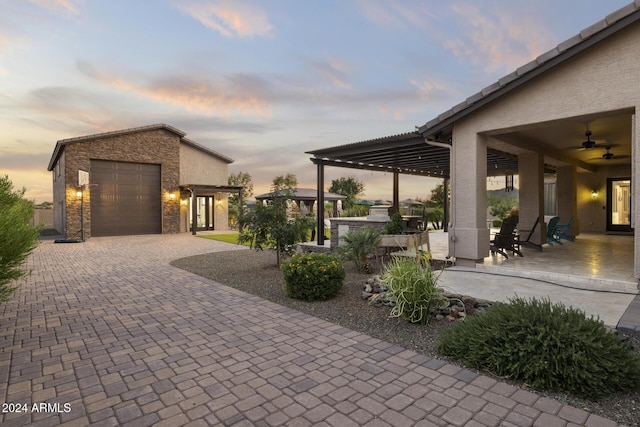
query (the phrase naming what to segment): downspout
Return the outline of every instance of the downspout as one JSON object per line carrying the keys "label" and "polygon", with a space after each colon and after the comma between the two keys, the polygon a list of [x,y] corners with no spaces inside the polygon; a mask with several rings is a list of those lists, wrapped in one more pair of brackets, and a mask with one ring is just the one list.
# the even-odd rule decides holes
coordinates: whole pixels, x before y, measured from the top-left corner
{"label": "downspout", "polygon": [[[450,184],[452,187],[455,180],[451,179],[451,178],[455,176],[455,164],[452,154],[451,156],[452,146],[453,145],[428,139],[424,136],[424,140],[427,145],[429,145],[448,149],[450,153]],[[455,245],[456,239],[455,234],[453,235],[449,234],[449,240],[450,242],[448,256],[447,254],[446,259],[449,259],[453,256],[455,259]],[[449,232],[454,229],[455,209],[454,205],[452,202],[450,205],[450,221],[448,227]],[[447,203],[447,195],[445,187],[445,203]],[[451,193],[454,194],[453,187]]]}

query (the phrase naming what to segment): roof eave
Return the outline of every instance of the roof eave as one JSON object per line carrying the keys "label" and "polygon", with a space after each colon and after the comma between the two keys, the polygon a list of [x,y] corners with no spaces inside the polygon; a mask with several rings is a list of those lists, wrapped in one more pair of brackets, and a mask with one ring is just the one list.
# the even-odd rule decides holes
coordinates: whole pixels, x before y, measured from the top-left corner
{"label": "roof eave", "polygon": [[225,162],[230,164],[235,162],[235,160],[229,157],[223,155],[213,150],[187,138],[181,138],[181,142],[215,157],[219,158]]}
{"label": "roof eave", "polygon": [[48,171],[53,171],[54,168],[62,152],[63,146],[64,148],[64,143],[58,142],[57,143],[47,168]]}

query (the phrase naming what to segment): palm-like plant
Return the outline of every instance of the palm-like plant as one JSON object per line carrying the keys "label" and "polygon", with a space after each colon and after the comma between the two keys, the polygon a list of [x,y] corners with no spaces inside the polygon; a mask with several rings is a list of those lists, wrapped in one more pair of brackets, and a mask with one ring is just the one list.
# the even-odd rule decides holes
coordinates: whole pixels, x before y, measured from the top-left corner
{"label": "palm-like plant", "polygon": [[348,232],[341,238],[341,243],[338,247],[338,252],[345,260],[353,261],[360,272],[365,273],[370,272],[370,265],[368,259],[368,255],[376,250],[381,241],[381,233],[369,227],[362,227]]}

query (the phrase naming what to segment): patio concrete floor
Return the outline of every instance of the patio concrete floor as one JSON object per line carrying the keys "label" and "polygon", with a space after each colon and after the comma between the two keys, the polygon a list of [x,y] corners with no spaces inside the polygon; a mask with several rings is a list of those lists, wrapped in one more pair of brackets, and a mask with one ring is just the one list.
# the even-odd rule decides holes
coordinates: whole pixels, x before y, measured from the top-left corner
{"label": "patio concrete floor", "polygon": [[[4,403],[22,404],[0,414],[2,426],[148,426],[210,425],[385,426],[494,426],[498,425],[591,426],[616,426],[615,422],[442,361],[422,355],[250,295],[168,265],[172,259],[204,253],[245,248],[183,234],[177,235],[93,238],[82,244],[42,243],[29,258],[28,266],[32,271],[10,301],[0,306],[0,393]],[[45,411],[35,411],[32,404],[48,403]]]}
{"label": "patio concrete floor", "polygon": [[[638,294],[638,281],[633,278],[633,236],[626,236],[583,233],[573,242],[563,241],[563,245],[544,245],[542,253],[526,246],[522,250],[524,257],[509,255],[508,259],[499,254],[489,256],[474,268],[453,267],[446,270],[441,277],[441,285],[457,292],[495,301],[504,301],[514,296],[545,298],[581,309],[589,315],[597,316],[609,326],[627,330],[640,331],[640,298]],[[435,259],[445,259],[448,252],[448,234],[441,231],[429,233],[432,252]]]}

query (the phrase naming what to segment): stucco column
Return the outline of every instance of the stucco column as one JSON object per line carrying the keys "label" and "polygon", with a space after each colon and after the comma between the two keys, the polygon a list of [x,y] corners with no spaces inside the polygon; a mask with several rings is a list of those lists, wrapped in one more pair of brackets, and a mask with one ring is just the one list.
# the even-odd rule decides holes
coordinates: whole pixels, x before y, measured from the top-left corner
{"label": "stucco column", "polygon": [[449,244],[450,254],[456,258],[456,265],[468,266],[473,267],[489,254],[489,230],[486,225],[486,196],[487,142],[485,136],[477,135],[471,131],[456,132],[454,128],[452,151],[452,168],[451,179],[452,189],[451,214],[452,222],[449,232]]}
{"label": "stucco column", "polygon": [[[533,152],[519,154],[518,159],[519,191],[519,222],[518,229],[523,230],[531,230],[534,225],[537,218],[539,218],[539,223],[529,241],[535,244],[540,245],[546,242],[546,225],[544,221],[544,158],[542,154]],[[523,237],[521,234],[521,239],[525,240],[528,236],[528,231]]]}
{"label": "stucco column", "polygon": [[[637,125],[637,116],[635,113],[632,117],[631,146],[632,151],[631,174],[632,200],[633,202],[631,224],[632,228],[636,229],[640,223],[640,146],[640,126]],[[634,277],[640,280],[640,233],[634,232]],[[635,108],[637,112],[638,107]]]}
{"label": "stucco column", "polygon": [[577,212],[577,171],[575,166],[566,166],[557,168],[556,181],[556,188],[558,204],[558,215],[560,219],[560,223],[566,223],[571,217],[573,219],[568,235],[575,236],[579,234],[579,224]]}

